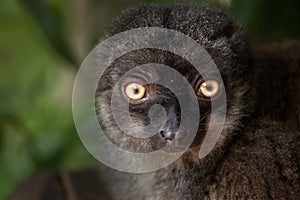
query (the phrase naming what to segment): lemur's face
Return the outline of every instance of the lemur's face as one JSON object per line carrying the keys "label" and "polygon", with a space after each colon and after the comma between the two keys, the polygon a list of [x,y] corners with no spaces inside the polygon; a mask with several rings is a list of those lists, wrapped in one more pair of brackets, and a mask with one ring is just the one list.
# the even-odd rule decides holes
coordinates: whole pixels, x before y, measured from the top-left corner
{"label": "lemur's face", "polygon": [[[208,124],[211,118],[211,103],[218,100],[222,95],[226,95],[227,102],[226,109],[227,115],[224,128],[220,138],[220,143],[239,126],[240,119],[247,104],[245,97],[248,86],[248,70],[244,63],[241,49],[244,44],[240,29],[234,26],[225,14],[221,11],[203,7],[199,10],[192,10],[188,7],[176,6],[171,10],[165,11],[164,15],[170,22],[162,20],[157,26],[182,32],[195,40],[206,49],[214,61],[221,76],[222,80],[212,71],[209,76],[204,79],[190,63],[181,57],[170,52],[157,49],[147,49],[137,50],[124,55],[113,62],[99,82],[96,98],[96,103],[98,118],[108,137],[117,145],[123,149],[136,152],[147,152],[159,149],[173,142],[177,142],[189,133],[184,130],[179,131],[179,126],[181,122],[181,108],[177,96],[168,88],[157,83],[167,75],[148,68],[133,71],[130,75],[125,75],[128,71],[140,65],[152,63],[163,64],[179,72],[187,81],[190,87],[181,86],[180,90],[185,91],[184,95],[189,95],[197,100],[197,105],[201,113],[197,122],[198,130],[190,149],[198,150],[207,131]],[[150,111],[154,105],[159,105],[164,108],[166,116],[153,136],[146,138],[135,138],[119,128],[112,114],[113,109],[121,116],[129,111],[133,123],[128,125],[131,131],[138,135],[147,134],[145,127],[153,121]],[[153,21],[157,22],[162,11],[148,7],[148,15],[142,10],[133,12],[131,17],[132,27],[128,24],[121,24],[128,19],[128,15],[120,18],[114,25],[111,35],[133,28],[147,26],[138,22],[148,22],[150,26]],[[128,110],[117,108],[112,108],[112,99],[116,105],[128,104]],[[211,14],[216,15],[216,21],[206,21]],[[156,19],[153,18],[153,12],[157,12]],[[113,90],[117,91],[116,95],[112,97]],[[139,15],[140,11],[144,14]]]}

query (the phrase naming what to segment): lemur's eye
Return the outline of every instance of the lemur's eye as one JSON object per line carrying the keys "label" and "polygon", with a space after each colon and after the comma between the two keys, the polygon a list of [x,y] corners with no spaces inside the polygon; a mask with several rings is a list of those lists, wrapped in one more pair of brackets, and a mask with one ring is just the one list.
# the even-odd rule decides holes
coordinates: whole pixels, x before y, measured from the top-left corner
{"label": "lemur's eye", "polygon": [[218,81],[214,80],[208,80],[204,81],[201,81],[199,85],[198,83],[198,87],[196,91],[196,92],[198,96],[203,98],[208,99],[216,97],[219,93],[220,89],[220,83]]}
{"label": "lemur's eye", "polygon": [[142,85],[138,83],[133,83],[135,82],[131,83],[130,83],[126,85],[124,89],[125,93],[131,100],[136,101],[140,100],[145,96],[146,90],[145,86]]}

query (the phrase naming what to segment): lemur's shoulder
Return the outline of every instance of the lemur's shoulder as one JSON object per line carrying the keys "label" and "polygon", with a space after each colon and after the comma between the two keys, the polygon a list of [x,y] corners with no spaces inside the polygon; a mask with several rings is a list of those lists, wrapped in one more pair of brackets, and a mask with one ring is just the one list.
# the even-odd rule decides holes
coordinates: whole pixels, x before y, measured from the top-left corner
{"label": "lemur's shoulder", "polygon": [[299,185],[300,179],[300,131],[296,127],[292,128],[293,125],[264,119],[265,120],[257,120],[253,121],[250,127],[246,129],[243,133],[232,146],[224,157],[223,162],[216,168],[216,176],[212,183],[212,187],[210,187],[211,196],[218,198],[227,198],[234,199],[239,197],[258,198],[264,197],[267,199],[289,197],[294,200],[300,196],[300,189]]}

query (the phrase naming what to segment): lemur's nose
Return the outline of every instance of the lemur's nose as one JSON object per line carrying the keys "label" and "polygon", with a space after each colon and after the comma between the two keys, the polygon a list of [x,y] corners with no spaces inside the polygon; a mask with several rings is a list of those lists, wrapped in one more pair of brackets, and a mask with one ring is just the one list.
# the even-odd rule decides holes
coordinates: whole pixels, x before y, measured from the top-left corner
{"label": "lemur's nose", "polygon": [[159,131],[159,136],[160,134],[161,138],[167,141],[170,141],[174,139],[178,131],[179,120],[177,114],[177,112],[176,107],[175,109],[173,105],[172,107],[168,108],[167,119],[166,123],[163,125]]}
{"label": "lemur's nose", "polygon": [[173,131],[167,130],[165,129],[169,129],[167,127],[166,128],[162,128],[159,133],[160,133],[160,135],[164,140],[168,140],[169,141],[173,140],[176,135],[177,134]]}

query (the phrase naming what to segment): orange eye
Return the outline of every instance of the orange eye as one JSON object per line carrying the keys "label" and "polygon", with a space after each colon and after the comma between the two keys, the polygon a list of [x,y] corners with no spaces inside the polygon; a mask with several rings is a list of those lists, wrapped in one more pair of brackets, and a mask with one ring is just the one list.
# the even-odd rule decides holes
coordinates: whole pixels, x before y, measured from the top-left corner
{"label": "orange eye", "polygon": [[218,81],[214,80],[209,80],[202,82],[197,91],[197,95],[200,96],[207,98],[212,98],[219,94],[220,89],[220,85]]}
{"label": "orange eye", "polygon": [[132,100],[136,101],[140,100],[144,97],[146,92],[146,88],[142,85],[138,83],[130,83],[126,85],[124,89],[125,93],[128,97],[129,98]]}

